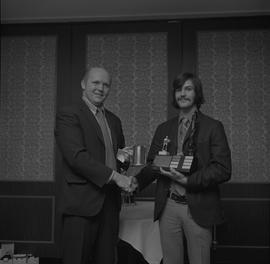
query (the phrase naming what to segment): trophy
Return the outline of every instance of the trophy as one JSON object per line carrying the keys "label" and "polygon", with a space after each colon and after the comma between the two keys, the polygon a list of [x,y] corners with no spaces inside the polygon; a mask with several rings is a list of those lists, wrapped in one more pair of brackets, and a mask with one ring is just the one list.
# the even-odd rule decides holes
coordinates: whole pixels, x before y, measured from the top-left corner
{"label": "trophy", "polygon": [[[146,165],[146,150],[145,146],[137,144],[133,146],[133,154],[130,160],[129,168],[127,169],[126,174],[127,177],[133,177],[139,173],[141,169],[143,169]],[[122,200],[123,205],[127,206],[130,205],[136,205],[136,202],[135,193],[127,193],[121,192]]]}
{"label": "trophy", "polygon": [[144,146],[140,145],[137,145],[133,146],[133,155],[132,164],[130,165],[134,166],[138,166],[145,165],[145,161],[146,157],[145,153],[146,151]]}
{"label": "trophy", "polygon": [[162,150],[158,152],[158,154],[163,156],[164,155],[169,155],[168,149],[168,145],[170,141],[171,140],[167,137],[169,136],[166,136],[163,141]]}
{"label": "trophy", "polygon": [[170,141],[168,137],[169,136],[166,136],[163,141],[163,143],[162,150],[157,153],[159,154],[155,156],[153,163],[155,166],[162,167],[166,169],[174,168],[175,169],[180,172],[184,173],[188,173],[194,170],[194,157],[193,153],[194,153],[192,146],[192,142],[190,142],[189,146],[188,155],[185,155],[182,153],[175,155],[171,155],[168,151],[168,145]]}

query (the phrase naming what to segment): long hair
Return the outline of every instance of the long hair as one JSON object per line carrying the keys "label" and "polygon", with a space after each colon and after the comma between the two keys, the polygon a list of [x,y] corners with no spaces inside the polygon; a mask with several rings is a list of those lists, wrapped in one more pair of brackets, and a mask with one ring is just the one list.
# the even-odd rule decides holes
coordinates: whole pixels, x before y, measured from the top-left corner
{"label": "long hair", "polygon": [[192,82],[194,86],[195,96],[194,104],[195,103],[198,109],[201,107],[201,106],[205,101],[204,97],[203,92],[202,84],[199,78],[192,73],[187,72],[179,75],[174,79],[173,84],[173,97],[172,104],[175,108],[179,109],[179,106],[175,98],[175,94],[177,89],[181,89],[187,80],[193,81]]}

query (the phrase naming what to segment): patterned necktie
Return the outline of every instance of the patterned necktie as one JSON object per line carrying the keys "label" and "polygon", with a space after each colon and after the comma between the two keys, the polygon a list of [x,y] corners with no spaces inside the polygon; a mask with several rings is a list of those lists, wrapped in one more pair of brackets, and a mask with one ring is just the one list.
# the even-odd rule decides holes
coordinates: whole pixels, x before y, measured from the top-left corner
{"label": "patterned necktie", "polygon": [[96,116],[96,118],[98,122],[102,132],[105,146],[106,158],[105,164],[109,167],[114,170],[116,170],[116,160],[114,154],[111,137],[109,128],[104,114],[102,110],[103,109],[97,109]]}
{"label": "patterned necktie", "polygon": [[[183,144],[187,131],[189,127],[189,120],[186,118],[182,118],[179,123],[178,132],[178,146],[177,153],[182,155],[183,153],[182,148],[183,150]],[[170,189],[171,189],[171,191],[179,195],[185,195],[185,188],[179,184],[175,182],[172,181]]]}
{"label": "patterned necktie", "polygon": [[186,118],[182,118],[180,121],[178,131],[178,144],[177,153],[179,154],[183,154],[183,150],[182,152],[183,147],[183,143],[189,126],[189,120]]}

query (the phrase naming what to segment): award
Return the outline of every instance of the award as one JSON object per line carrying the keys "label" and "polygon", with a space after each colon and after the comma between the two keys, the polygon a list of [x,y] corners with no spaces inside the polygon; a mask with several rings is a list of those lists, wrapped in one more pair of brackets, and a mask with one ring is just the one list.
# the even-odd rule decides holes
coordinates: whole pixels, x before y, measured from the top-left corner
{"label": "award", "polygon": [[185,173],[189,173],[192,169],[194,162],[194,156],[189,156],[179,154],[177,155],[170,156],[172,155],[165,156],[161,155],[156,155],[154,160],[153,163],[156,166],[166,168],[166,169],[173,168],[181,172]]}
{"label": "award", "polygon": [[145,156],[146,151],[145,147],[141,145],[135,145],[133,148],[133,155],[132,164],[130,165],[134,166],[138,166],[145,165],[146,161],[145,162],[146,158],[146,154]]}
{"label": "award", "polygon": [[[146,163],[146,150],[145,146],[137,144],[133,146],[132,151],[133,154],[131,160],[130,158],[130,163],[128,168],[126,172],[126,176],[129,177],[133,177],[136,175],[145,167]],[[122,200],[123,205],[136,205],[136,200],[135,193],[129,193],[121,192]]]}
{"label": "award", "polygon": [[162,167],[166,169],[174,168],[175,169],[180,172],[184,173],[188,173],[194,170],[195,166],[193,151],[190,144],[189,145],[188,155],[180,154],[174,155],[170,155],[170,154],[167,150],[168,144],[170,141],[167,136],[163,139],[163,143],[162,150],[157,153],[159,154],[155,156],[153,163],[155,166]]}
{"label": "award", "polygon": [[169,155],[168,149],[168,145],[170,141],[171,140],[167,137],[169,136],[166,136],[163,141],[163,143],[162,150],[158,152],[160,156],[161,155]]}

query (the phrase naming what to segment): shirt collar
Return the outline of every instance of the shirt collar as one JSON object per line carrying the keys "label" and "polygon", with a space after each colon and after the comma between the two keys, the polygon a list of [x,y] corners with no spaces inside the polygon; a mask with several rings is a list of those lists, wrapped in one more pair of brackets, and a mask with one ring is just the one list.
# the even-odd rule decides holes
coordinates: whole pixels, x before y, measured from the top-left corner
{"label": "shirt collar", "polygon": [[195,108],[192,108],[190,112],[186,114],[183,114],[180,110],[179,117],[179,122],[181,122],[183,118],[185,118],[190,121],[188,122],[191,123],[192,119],[194,114],[198,112],[198,111],[197,107],[193,107]]}
{"label": "shirt collar", "polygon": [[86,104],[90,110],[94,115],[96,115],[99,108],[104,114],[104,108],[103,106],[99,107],[96,106],[88,100],[88,98],[84,95],[83,94],[82,99]]}

